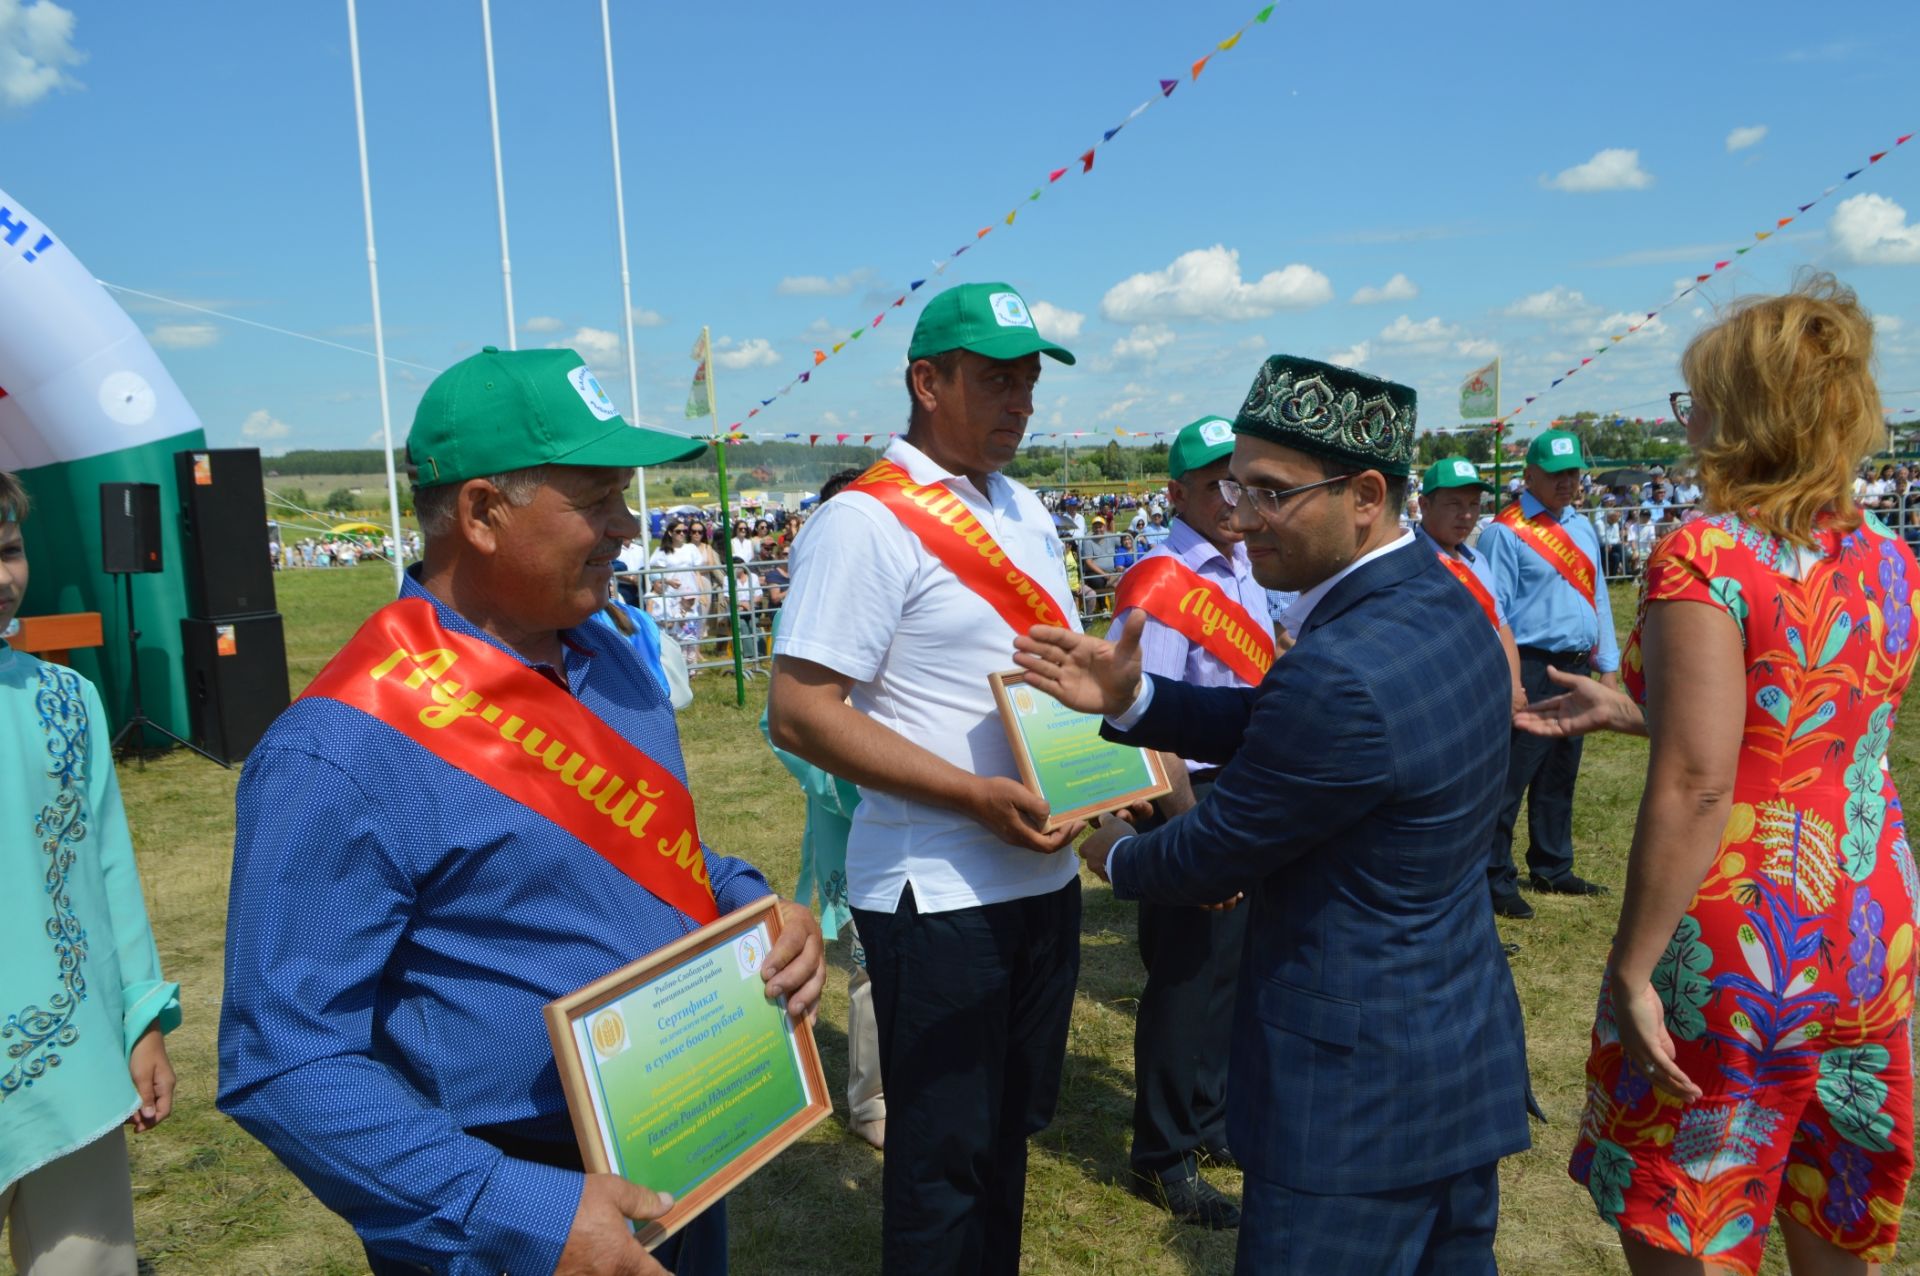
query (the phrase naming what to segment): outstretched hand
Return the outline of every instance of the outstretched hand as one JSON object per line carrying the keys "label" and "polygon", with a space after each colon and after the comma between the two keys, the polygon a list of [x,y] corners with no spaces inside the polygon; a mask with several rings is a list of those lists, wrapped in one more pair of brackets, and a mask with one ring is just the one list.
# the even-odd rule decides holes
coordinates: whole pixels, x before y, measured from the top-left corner
{"label": "outstretched hand", "polygon": [[1639,718],[1639,711],[1625,693],[1587,676],[1549,667],[1546,674],[1554,683],[1566,689],[1563,694],[1516,708],[1513,725],[1532,734],[1553,737],[1578,736],[1601,730],[1630,731]]}
{"label": "outstretched hand", "polygon": [[1137,609],[1129,615],[1116,643],[1056,626],[1035,626],[1015,639],[1015,661],[1027,674],[1026,682],[1073,710],[1110,717],[1126,712],[1138,694],[1142,675],[1139,642],[1146,615]]}

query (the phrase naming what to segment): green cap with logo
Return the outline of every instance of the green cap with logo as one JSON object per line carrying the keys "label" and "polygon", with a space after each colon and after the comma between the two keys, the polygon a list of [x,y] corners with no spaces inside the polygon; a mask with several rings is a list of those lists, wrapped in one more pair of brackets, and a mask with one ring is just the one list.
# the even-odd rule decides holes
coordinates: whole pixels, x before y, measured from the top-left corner
{"label": "green cap with logo", "polygon": [[1428,468],[1422,478],[1422,490],[1427,491],[1444,488],[1476,487],[1487,492],[1493,492],[1497,490],[1494,484],[1484,479],[1473,462],[1465,457],[1451,457],[1441,459]]}
{"label": "green cap with logo", "polygon": [[1539,434],[1529,445],[1526,455],[1526,463],[1550,473],[1560,472],[1572,469],[1584,469],[1586,464],[1578,437],[1570,432],[1550,429]]}
{"label": "green cap with logo", "polygon": [[916,324],[907,355],[910,362],[963,348],[994,360],[1010,360],[1041,352],[1071,366],[1076,358],[1069,351],[1042,338],[1023,298],[1007,283],[989,282],[960,285],[946,290],[929,301]]}
{"label": "green cap with logo", "polygon": [[1178,434],[1169,451],[1168,474],[1170,479],[1178,479],[1190,471],[1202,468],[1232,453],[1234,441],[1232,423],[1227,419],[1217,416],[1207,416],[1188,424]]}
{"label": "green cap with logo", "polygon": [[416,471],[415,487],[431,487],[547,464],[607,467],[637,467],[691,459],[705,450],[704,441],[630,425],[622,419],[579,354],[569,348],[504,352],[489,346],[438,375],[420,401],[407,441],[407,454]]}

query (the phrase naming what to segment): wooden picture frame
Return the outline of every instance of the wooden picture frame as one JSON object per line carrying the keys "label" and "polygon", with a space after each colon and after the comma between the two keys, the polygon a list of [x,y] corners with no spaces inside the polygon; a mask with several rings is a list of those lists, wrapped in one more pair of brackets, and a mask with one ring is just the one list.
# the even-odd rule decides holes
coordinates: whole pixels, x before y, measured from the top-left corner
{"label": "wooden picture frame", "polygon": [[[782,932],[777,897],[768,895],[547,1005],[544,1015],[583,1162],[589,1171],[615,1174],[674,1195],[674,1205],[660,1217],[636,1226],[636,1236],[651,1250],[830,1115],[833,1106],[811,1025],[789,1018],[783,1002],[767,1003],[758,969],[767,954],[750,950],[763,940],[769,952]],[[747,998],[754,998],[778,1015],[780,1048],[773,1048],[771,1021],[754,1013]],[[768,1087],[770,1094],[731,1126],[718,1121]],[[760,1063],[737,1061],[742,1049],[765,1055],[766,1077],[754,1079]],[[656,1145],[662,1157],[694,1137],[702,1140],[672,1160],[651,1161]],[[712,1165],[681,1165],[717,1140]],[[636,1010],[647,1012],[636,1033],[626,1026]],[[640,1172],[672,1175],[676,1181],[645,1181]],[[798,1090],[798,1106],[784,1102],[789,1088]],[[645,1135],[645,1152],[635,1147],[635,1131]],[[651,1107],[631,1112],[635,1096]],[[663,1045],[677,1033],[685,1038],[678,1046]],[[634,1049],[651,1052],[624,1059]]]}
{"label": "wooden picture frame", "polygon": [[[1027,673],[1021,669],[988,675],[995,698],[1023,783],[1050,803],[1048,831],[1078,820],[1120,809],[1169,794],[1171,787],[1158,752],[1098,739],[1099,719],[1067,709],[1045,693],[1026,686]],[[1056,760],[1036,760],[1027,724],[1037,721],[1072,731],[1081,751],[1076,758],[1080,771],[1098,771],[1103,764],[1114,773],[1113,779],[1084,774],[1073,780],[1075,786],[1085,784],[1088,791],[1067,797]],[[1089,731],[1095,739],[1091,744],[1084,738]]]}

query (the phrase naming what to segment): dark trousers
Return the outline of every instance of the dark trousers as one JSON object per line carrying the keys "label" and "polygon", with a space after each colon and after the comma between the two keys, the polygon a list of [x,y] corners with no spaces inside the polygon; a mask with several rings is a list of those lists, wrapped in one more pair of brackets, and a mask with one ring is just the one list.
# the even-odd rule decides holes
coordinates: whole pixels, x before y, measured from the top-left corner
{"label": "dark trousers", "polygon": [[888,1106],[884,1157],[882,1271],[886,1276],[989,1275],[1018,1272],[1028,1137],[1046,1127],[1055,1110],[1079,964],[1080,888],[1078,879],[1047,895],[939,913],[919,913],[909,886],[893,912],[852,910],[867,956]]}
{"label": "dark trousers", "polygon": [[1280,1186],[1249,1174],[1244,1181],[1235,1276],[1324,1276],[1328,1273],[1368,1273],[1374,1276],[1493,1276],[1497,1271],[1493,1249],[1498,1215],[1498,1162],[1492,1162],[1432,1183],[1369,1195],[1321,1195]]}
{"label": "dark trousers", "polygon": [[[1134,1171],[1147,1175],[1195,1171],[1198,1149],[1225,1145],[1225,1108],[1235,995],[1250,909],[1244,904],[1226,912],[1141,902],[1138,920],[1139,949],[1148,977],[1138,1005],[1134,1043],[1136,1096],[1131,1161]],[[1198,801],[1211,786],[1203,781],[1194,790]]]}
{"label": "dark trousers", "polygon": [[[1511,735],[1511,750],[1503,804],[1495,827],[1488,867],[1490,889],[1496,898],[1518,892],[1518,876],[1513,854],[1514,829],[1523,796],[1528,802],[1529,845],[1525,856],[1530,872],[1549,881],[1560,881],[1573,873],[1572,810],[1583,741],[1581,737],[1551,738],[1515,729]],[[1551,681],[1546,670],[1553,667],[1583,677],[1591,671],[1587,653],[1549,653],[1523,646],[1520,650],[1521,679],[1530,703],[1558,695],[1563,690]]]}

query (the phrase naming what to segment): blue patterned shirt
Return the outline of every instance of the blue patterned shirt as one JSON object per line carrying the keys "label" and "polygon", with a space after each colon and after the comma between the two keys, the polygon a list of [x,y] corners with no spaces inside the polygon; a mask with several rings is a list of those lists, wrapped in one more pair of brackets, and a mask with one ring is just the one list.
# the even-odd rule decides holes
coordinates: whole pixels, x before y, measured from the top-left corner
{"label": "blue patterned shirt", "polygon": [[[513,1137],[568,1146],[573,1136],[542,1016],[543,1005],[697,928],[693,920],[645,890],[569,834],[363,712],[326,698],[297,700],[252,752],[239,785],[219,1056],[219,1106],[263,1142],[378,1253],[462,1276],[554,1270],[582,1191],[581,1174],[509,1158],[466,1129],[504,1126]],[[591,623],[565,633],[564,671],[536,665],[621,735],[684,781],[685,768],[667,696],[619,636]],[[770,893],[756,869],[706,851],[709,876],[723,913]],[[401,597],[428,598],[446,628],[499,646],[409,579]]]}
{"label": "blue patterned shirt", "polygon": [[[1601,558],[1598,536],[1588,518],[1571,506],[1553,513],[1575,544],[1595,565],[1597,607],[1586,600],[1553,564],[1496,520],[1480,533],[1478,549],[1488,566],[1498,604],[1512,630],[1517,645],[1557,652],[1593,652],[1592,668],[1603,674],[1619,670],[1619,653],[1605,577],[1598,567]],[[1520,493],[1522,514],[1535,519],[1547,508],[1529,492]]]}

